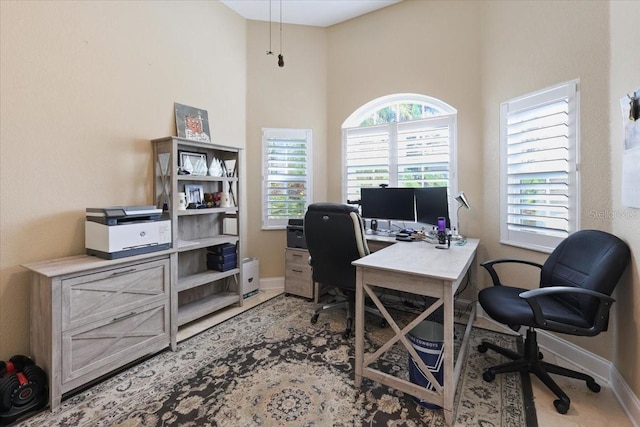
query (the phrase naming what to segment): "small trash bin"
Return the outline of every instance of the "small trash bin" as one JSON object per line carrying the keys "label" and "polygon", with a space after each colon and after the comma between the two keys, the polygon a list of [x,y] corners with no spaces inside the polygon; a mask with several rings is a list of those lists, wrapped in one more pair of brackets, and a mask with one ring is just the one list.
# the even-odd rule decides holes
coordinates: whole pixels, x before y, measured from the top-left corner
{"label": "small trash bin", "polygon": [[[444,333],[443,324],[430,321],[423,321],[411,330],[407,335],[417,353],[438,382],[443,385],[443,353]],[[412,383],[420,385],[430,390],[436,389],[422,372],[414,361],[409,355],[409,378]],[[426,408],[433,409],[440,409],[440,406],[425,401],[421,399],[415,398],[416,403]]]}
{"label": "small trash bin", "polygon": [[258,294],[259,288],[259,260],[256,258],[247,257],[249,258],[243,258],[242,263],[242,289],[243,299],[245,299]]}

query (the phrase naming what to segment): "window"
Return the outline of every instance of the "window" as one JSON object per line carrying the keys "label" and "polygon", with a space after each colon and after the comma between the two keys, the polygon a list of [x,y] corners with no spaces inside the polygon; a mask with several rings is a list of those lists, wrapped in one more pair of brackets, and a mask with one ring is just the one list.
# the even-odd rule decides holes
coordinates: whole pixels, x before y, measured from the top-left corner
{"label": "window", "polygon": [[377,187],[381,184],[386,184],[392,187],[448,187],[449,195],[457,193],[456,160],[456,110],[443,102],[423,95],[409,94],[397,94],[375,100],[363,106],[351,115],[343,125],[344,169],[344,179],[343,198],[347,200],[360,200],[360,188]]}
{"label": "window", "polygon": [[579,222],[579,185],[578,164],[579,94],[575,80],[511,100],[501,104],[500,120],[501,178],[501,243],[547,252],[551,252],[562,240],[577,229]]}
{"label": "window", "polygon": [[289,219],[302,219],[311,198],[312,157],[311,153],[312,135],[311,130],[287,129],[262,129],[263,163],[262,216],[262,229],[285,229]]}

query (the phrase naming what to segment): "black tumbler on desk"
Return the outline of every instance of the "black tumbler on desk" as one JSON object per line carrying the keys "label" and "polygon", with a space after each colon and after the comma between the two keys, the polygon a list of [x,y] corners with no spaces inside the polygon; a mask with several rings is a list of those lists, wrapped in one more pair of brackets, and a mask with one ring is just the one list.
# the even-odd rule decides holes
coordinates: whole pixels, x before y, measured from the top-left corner
{"label": "black tumbler on desk", "polygon": [[447,242],[446,225],[446,218],[444,217],[439,217],[438,220],[438,227],[437,231],[438,243],[441,244],[446,244]]}

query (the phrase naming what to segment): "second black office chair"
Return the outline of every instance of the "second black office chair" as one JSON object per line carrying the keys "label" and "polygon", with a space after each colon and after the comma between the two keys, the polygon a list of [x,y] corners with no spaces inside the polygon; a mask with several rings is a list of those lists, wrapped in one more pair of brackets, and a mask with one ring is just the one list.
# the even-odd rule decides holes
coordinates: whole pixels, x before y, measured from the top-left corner
{"label": "second black office chair", "polygon": [[[535,329],[539,329],[579,336],[594,336],[607,329],[610,308],[614,300],[611,295],[630,260],[630,250],[626,243],[615,236],[599,230],[582,230],[570,235],[558,245],[543,265],[531,261],[512,259],[499,259],[487,261],[481,264],[490,273],[494,286],[479,291],[478,299],[482,307],[491,318],[510,327],[516,331],[522,326],[528,327],[526,335],[524,353],[520,354],[485,341],[477,347],[483,353],[490,349],[514,360],[488,369],[483,374],[484,381],[492,382],[497,374],[512,372],[532,372],[559,398],[553,402],[557,412],[564,414],[569,410],[570,399],[548,374],[555,374],[583,380],[591,391],[599,393],[600,387],[593,378],[587,374],[544,362],[538,347]],[[537,267],[540,271],[539,288],[531,290],[503,285],[494,267],[504,263],[515,263]]]}
{"label": "second black office chair", "polygon": [[[346,297],[345,301],[325,305],[317,309],[311,320],[315,324],[321,311],[339,308],[347,308],[347,322],[343,337],[348,338],[351,334],[353,325],[355,298],[356,268],[350,263],[370,253],[365,238],[363,222],[356,208],[349,205],[334,203],[316,203],[309,206],[304,219],[304,234],[310,256],[313,281],[328,286],[338,288]],[[365,305],[365,311],[383,317],[379,311]],[[383,319],[380,324],[385,324]]]}

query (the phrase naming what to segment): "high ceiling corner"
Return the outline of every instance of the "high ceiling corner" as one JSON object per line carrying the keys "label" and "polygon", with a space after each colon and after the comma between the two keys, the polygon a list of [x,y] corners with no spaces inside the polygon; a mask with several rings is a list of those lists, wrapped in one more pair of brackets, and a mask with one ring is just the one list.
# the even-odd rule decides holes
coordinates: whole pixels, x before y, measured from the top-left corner
{"label": "high ceiling corner", "polygon": [[224,4],[245,18],[251,20],[282,22],[282,23],[324,27],[328,27],[397,3],[403,0],[219,0]]}

